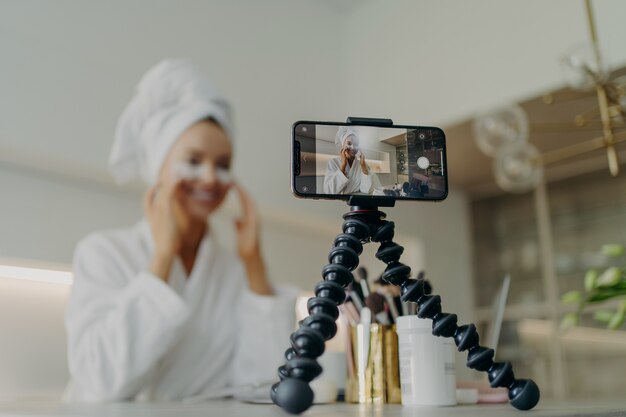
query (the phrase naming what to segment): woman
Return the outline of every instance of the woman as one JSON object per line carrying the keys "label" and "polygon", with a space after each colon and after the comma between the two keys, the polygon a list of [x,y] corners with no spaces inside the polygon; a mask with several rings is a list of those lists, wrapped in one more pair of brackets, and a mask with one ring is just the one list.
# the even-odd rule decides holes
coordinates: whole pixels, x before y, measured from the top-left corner
{"label": "woman", "polygon": [[372,190],[372,175],[365,161],[365,157],[363,153],[360,149],[360,143],[357,131],[348,126],[343,126],[338,129],[335,139],[335,143],[339,149],[339,157],[333,159],[328,162],[326,173],[324,179],[324,193],[329,194],[351,194],[358,193],[369,194]]}
{"label": "woman", "polygon": [[[145,219],[131,228],[95,233],[82,240],[77,247],[74,260],[74,282],[66,315],[71,381],[65,396],[66,400],[93,401],[144,399],[177,400],[233,385],[264,382],[273,379],[293,326],[295,293],[283,290],[275,291],[268,280],[259,244],[258,216],[251,198],[229,175],[232,153],[232,123],[228,104],[187,61],[168,59],[155,66],[142,78],[131,101],[120,118],[110,161],[112,171],[118,180],[127,181],[140,175],[150,186],[144,201]],[[237,255],[221,247],[207,220],[221,204],[231,187],[238,194],[243,214],[237,221]]]}

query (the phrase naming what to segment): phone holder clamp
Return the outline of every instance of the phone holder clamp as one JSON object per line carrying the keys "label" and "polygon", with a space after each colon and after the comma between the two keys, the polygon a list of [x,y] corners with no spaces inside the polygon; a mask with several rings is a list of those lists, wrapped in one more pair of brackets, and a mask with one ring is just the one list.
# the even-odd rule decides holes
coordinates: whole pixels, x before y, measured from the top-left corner
{"label": "phone holder clamp", "polygon": [[388,127],[393,126],[393,121],[390,119],[379,118],[375,118],[355,117],[351,116],[346,119],[346,124],[362,125],[382,127]]}

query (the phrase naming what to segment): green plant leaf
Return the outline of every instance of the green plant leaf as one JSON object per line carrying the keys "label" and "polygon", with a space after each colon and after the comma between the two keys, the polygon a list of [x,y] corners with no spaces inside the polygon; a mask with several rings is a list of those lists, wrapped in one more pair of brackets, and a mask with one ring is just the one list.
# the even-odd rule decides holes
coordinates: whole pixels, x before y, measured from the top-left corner
{"label": "green plant leaf", "polygon": [[561,321],[560,326],[561,331],[564,331],[578,324],[579,318],[577,314],[572,312],[573,313],[567,313],[563,318]]}
{"label": "green plant leaf", "polygon": [[581,301],[582,299],[582,294],[578,291],[570,291],[566,293],[564,293],[561,297],[561,302],[564,303],[577,303]]}
{"label": "green plant leaf", "polygon": [[597,282],[597,286],[605,288],[610,287],[619,283],[621,278],[621,272],[619,268],[615,267],[609,267],[599,276]]}
{"label": "green plant leaf", "polygon": [[594,319],[601,322],[606,323],[608,324],[611,320],[615,313],[614,311],[610,310],[599,310],[594,313]]}
{"label": "green plant leaf", "polygon": [[625,251],[625,249],[623,245],[617,244],[606,244],[602,246],[602,253],[607,256],[612,257],[619,257],[624,255]]}
{"label": "green plant leaf", "polygon": [[593,289],[597,287],[598,271],[593,269],[586,272],[584,281],[585,289],[588,292],[592,291]]}
{"label": "green plant leaf", "polygon": [[625,311],[621,310],[621,311],[616,312],[610,320],[607,327],[612,330],[616,330],[620,327],[621,327],[624,322],[625,316]]}
{"label": "green plant leaf", "polygon": [[616,297],[619,295],[612,291],[605,291],[601,292],[597,292],[587,297],[587,302],[590,303],[598,303],[602,301],[605,301],[611,298]]}

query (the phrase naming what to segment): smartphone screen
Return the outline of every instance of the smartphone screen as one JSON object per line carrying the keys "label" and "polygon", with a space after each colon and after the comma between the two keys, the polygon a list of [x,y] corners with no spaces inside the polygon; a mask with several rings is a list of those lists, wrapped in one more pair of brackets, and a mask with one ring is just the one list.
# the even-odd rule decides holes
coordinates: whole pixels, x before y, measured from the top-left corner
{"label": "smartphone screen", "polygon": [[294,123],[292,134],[292,190],[297,196],[307,198],[347,199],[351,196],[366,195],[402,200],[444,200],[447,195],[447,184],[445,134],[441,129],[434,127],[404,126],[396,125],[384,127],[324,122],[303,122]]}

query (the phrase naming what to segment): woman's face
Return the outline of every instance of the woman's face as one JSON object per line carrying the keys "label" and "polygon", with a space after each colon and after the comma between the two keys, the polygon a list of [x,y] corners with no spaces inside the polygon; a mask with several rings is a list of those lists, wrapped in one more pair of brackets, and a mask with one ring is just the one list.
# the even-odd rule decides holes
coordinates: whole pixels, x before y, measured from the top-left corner
{"label": "woman's face", "polygon": [[230,186],[230,168],[232,153],[232,144],[224,131],[217,123],[210,121],[201,121],[188,128],[178,139],[170,150],[160,173],[160,182],[175,181],[182,178],[181,186],[182,192],[181,206],[185,214],[195,219],[204,220],[222,203]]}
{"label": "woman's face", "polygon": [[356,155],[359,149],[359,140],[356,136],[352,135],[345,139],[343,148],[348,151],[348,155],[350,159],[353,159]]}

